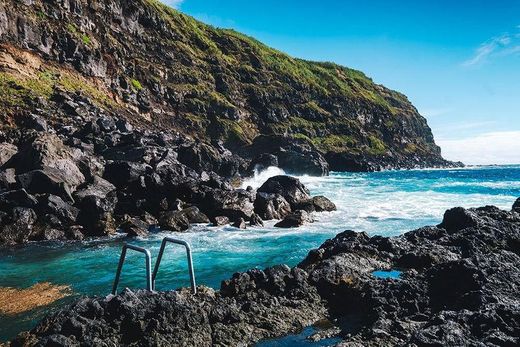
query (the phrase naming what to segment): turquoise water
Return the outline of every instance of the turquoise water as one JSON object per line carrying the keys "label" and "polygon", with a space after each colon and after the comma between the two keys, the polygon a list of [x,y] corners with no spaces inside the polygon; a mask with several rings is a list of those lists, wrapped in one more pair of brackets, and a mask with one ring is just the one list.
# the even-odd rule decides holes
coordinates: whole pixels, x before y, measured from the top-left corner
{"label": "turquoise water", "polygon": [[[372,235],[396,235],[426,225],[439,224],[445,210],[454,206],[475,207],[492,204],[509,210],[520,193],[520,166],[486,167],[449,170],[429,170],[395,171],[372,173],[335,173],[328,177],[300,177],[314,195],[325,195],[337,204],[338,211],[316,215],[317,222],[297,229],[283,230],[273,228],[274,222],[268,222],[264,228],[239,230],[229,227],[214,228],[203,225],[193,226],[189,233],[173,235],[191,242],[193,249],[193,258],[198,283],[218,288],[221,280],[228,278],[235,272],[283,263],[294,266],[305,257],[309,250],[317,247],[324,241],[347,229],[367,232]],[[0,248],[0,287],[28,287],[37,282],[47,282],[70,285],[75,295],[107,295],[111,289],[123,239],[108,239],[104,240],[79,243],[41,243],[8,250]],[[157,281],[157,290],[173,289],[183,286],[189,286],[189,277],[186,268],[185,254],[182,248],[170,245],[161,266]],[[119,288],[130,287],[145,287],[144,260],[140,254],[128,253]],[[47,310],[43,309],[15,317],[0,317],[0,340],[11,337],[20,331],[31,327]],[[131,243],[149,248],[153,256],[157,256],[163,234],[156,234],[147,239],[132,240]],[[257,186],[267,178],[265,173],[246,183]],[[274,174],[277,170],[272,170],[267,174]]]}
{"label": "turquoise water", "polygon": [[376,271],[372,272],[372,275],[377,278],[386,279],[399,279],[402,273],[401,271],[395,270],[378,270],[380,271]]}
{"label": "turquoise water", "polygon": [[340,338],[329,338],[318,341],[313,341],[308,338],[314,333],[318,330],[312,327],[307,327],[299,334],[286,336],[278,339],[266,340],[258,343],[255,347],[289,347],[312,346],[316,347],[319,346],[332,346],[342,341]]}

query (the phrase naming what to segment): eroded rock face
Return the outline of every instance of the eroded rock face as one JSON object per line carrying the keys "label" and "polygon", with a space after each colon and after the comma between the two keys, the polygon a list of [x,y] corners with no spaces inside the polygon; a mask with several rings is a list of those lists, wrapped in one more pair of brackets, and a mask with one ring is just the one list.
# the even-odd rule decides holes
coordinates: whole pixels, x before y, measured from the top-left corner
{"label": "eroded rock face", "polygon": [[[81,299],[69,307],[48,317],[30,332],[19,335],[12,345],[65,345],[106,343],[110,345],[129,344],[176,345],[249,345],[263,338],[285,335],[325,318],[339,326],[340,346],[428,345],[433,346],[456,345],[518,345],[520,341],[520,299],[517,292],[520,282],[520,215],[515,212],[503,211],[494,206],[475,209],[450,211],[440,226],[422,228],[394,238],[370,237],[366,234],[346,231],[327,241],[318,249],[312,251],[297,267],[277,266],[262,271],[257,269],[235,274],[231,279],[223,282],[219,293],[200,286],[198,295],[193,296],[187,291],[150,293],[143,291],[133,292],[126,290],[116,297]],[[402,272],[399,278],[384,279],[373,275],[374,270],[389,270],[396,268]]]}

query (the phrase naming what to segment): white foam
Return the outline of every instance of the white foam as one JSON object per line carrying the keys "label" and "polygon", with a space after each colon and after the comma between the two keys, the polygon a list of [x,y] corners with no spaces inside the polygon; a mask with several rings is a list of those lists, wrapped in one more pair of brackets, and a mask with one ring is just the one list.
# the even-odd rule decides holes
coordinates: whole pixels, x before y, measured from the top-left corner
{"label": "white foam", "polygon": [[244,180],[241,186],[244,189],[250,186],[255,189],[259,188],[262,184],[266,182],[269,178],[280,175],[286,175],[285,171],[277,167],[272,166],[262,171],[255,169],[254,176],[250,178]]}

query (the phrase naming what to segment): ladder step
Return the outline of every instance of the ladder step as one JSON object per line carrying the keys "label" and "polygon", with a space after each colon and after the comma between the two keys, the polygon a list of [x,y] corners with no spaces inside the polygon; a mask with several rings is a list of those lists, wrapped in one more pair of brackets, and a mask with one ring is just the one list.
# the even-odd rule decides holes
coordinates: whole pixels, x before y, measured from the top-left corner
{"label": "ladder step", "polygon": [[190,244],[186,241],[169,237],[165,237],[162,241],[159,253],[153,272],[151,272],[151,254],[148,249],[129,244],[124,244],[118,266],[114,283],[113,285],[112,294],[116,295],[124,262],[126,258],[126,254],[128,249],[145,254],[146,268],[146,287],[148,291],[155,291],[155,282],[167,243],[179,244],[185,247],[186,251],[189,272],[192,292],[193,294],[197,293],[196,283],[192,257],[192,252]]}

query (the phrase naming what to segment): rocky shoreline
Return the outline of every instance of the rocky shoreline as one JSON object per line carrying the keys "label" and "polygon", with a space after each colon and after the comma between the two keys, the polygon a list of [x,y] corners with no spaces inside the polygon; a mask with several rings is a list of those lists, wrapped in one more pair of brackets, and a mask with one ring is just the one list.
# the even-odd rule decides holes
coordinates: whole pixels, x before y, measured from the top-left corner
{"label": "rocky shoreline", "polygon": [[[520,268],[520,198],[509,212],[490,206],[474,209],[455,208],[447,211],[441,224],[412,231],[397,237],[390,238],[346,231],[327,241],[318,249],[312,251],[298,266],[291,268],[283,265],[236,274],[230,279],[222,282],[220,292],[201,286],[195,297],[187,290],[155,293],[125,290],[117,296],[104,298],[84,298],[45,319],[32,331],[21,334],[11,342],[11,346],[140,345],[167,345],[190,346],[227,345],[246,346],[261,340],[299,331],[305,327],[327,319],[336,327],[322,336],[338,335],[343,341],[338,346],[378,346],[401,345],[436,346],[482,345],[491,346],[516,346],[520,341]],[[397,269],[402,273],[399,278],[382,279],[373,275],[373,271]]]}
{"label": "rocky shoreline", "polygon": [[[242,159],[223,148],[219,152],[196,142],[187,142],[180,136],[165,132],[137,131],[123,119],[104,116],[87,121],[81,126],[49,124],[43,119],[33,115],[25,120],[24,127],[10,133],[11,142],[0,142],[0,245],[12,245],[41,240],[79,240],[122,233],[131,236],[144,236],[157,227],[172,231],[186,231],[192,223],[230,224],[245,229],[247,221],[250,225],[263,225],[264,220],[288,218],[279,227],[294,227],[313,220],[309,213],[334,210],[336,206],[325,197],[311,197],[308,191],[297,179],[285,176],[273,177],[257,190],[251,188],[239,189],[233,186],[233,178],[259,165]],[[271,157],[266,154],[261,158],[264,164]]]}

